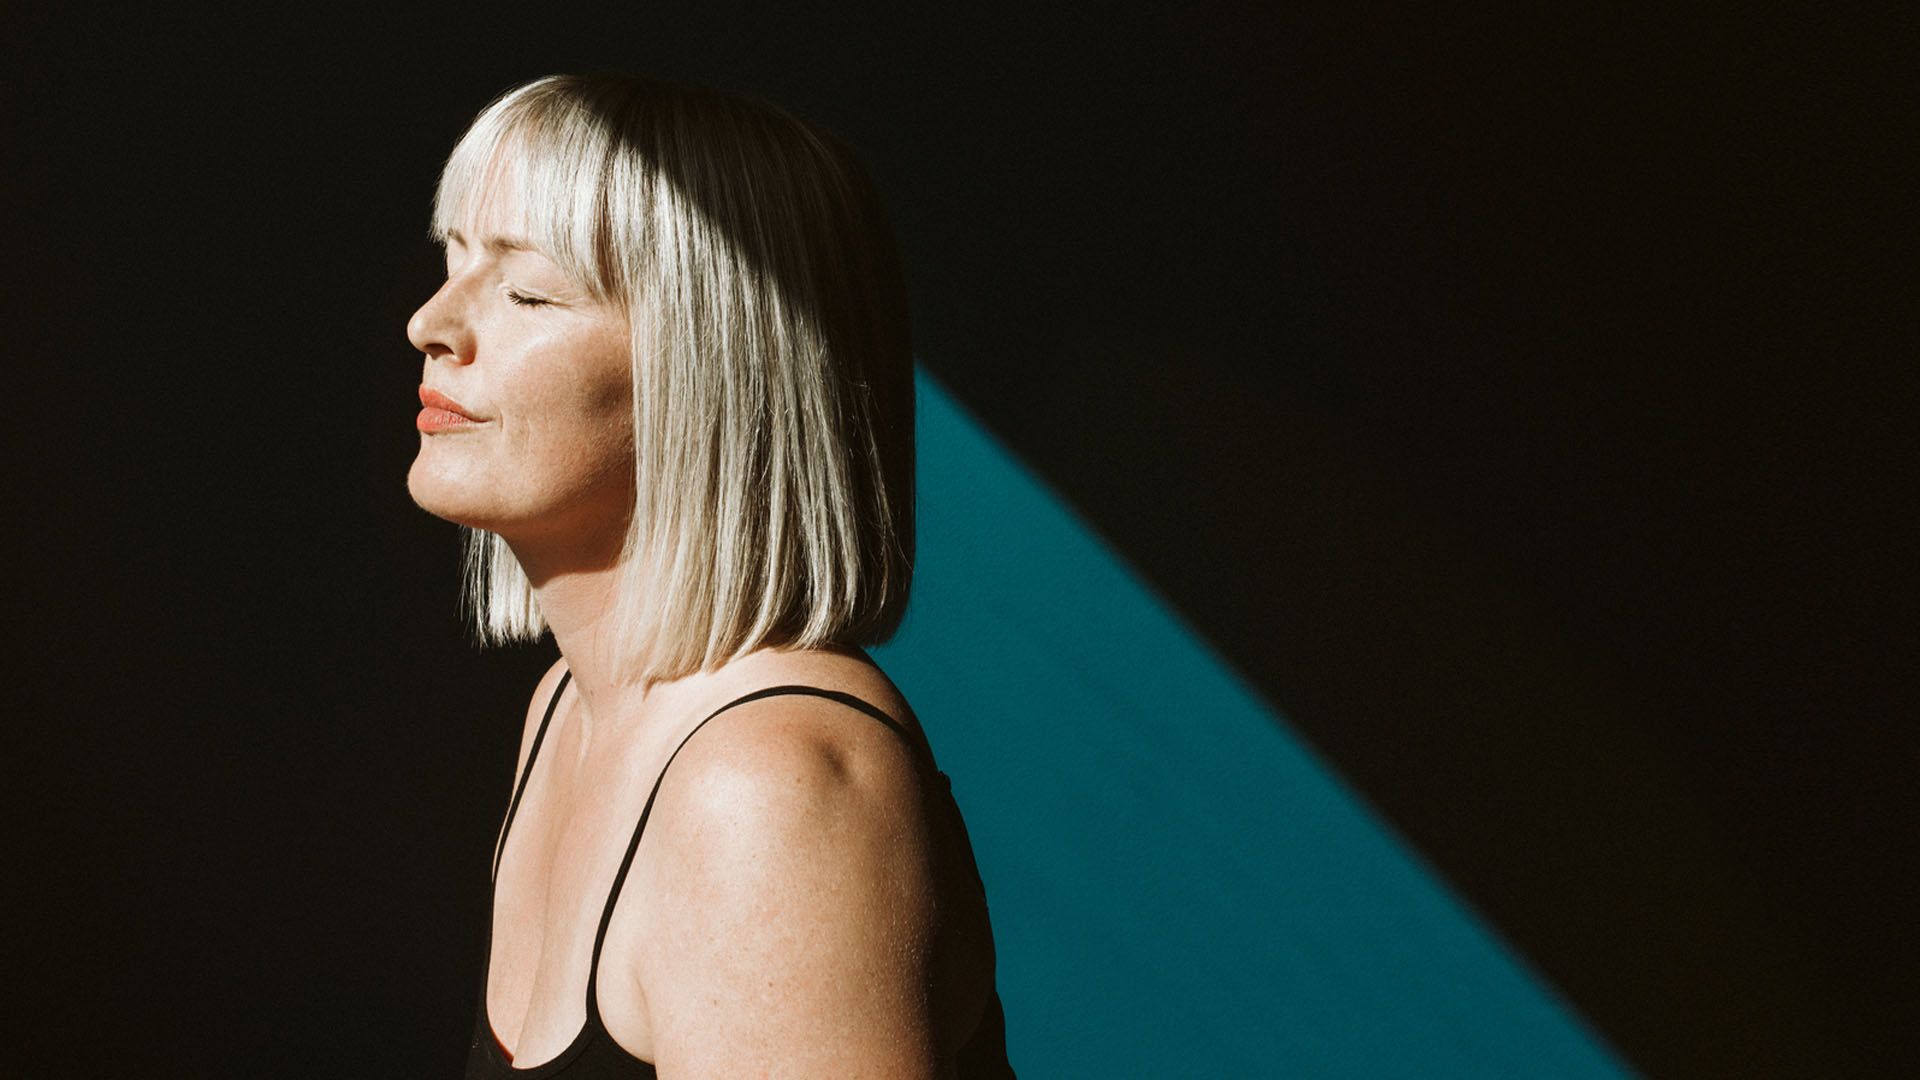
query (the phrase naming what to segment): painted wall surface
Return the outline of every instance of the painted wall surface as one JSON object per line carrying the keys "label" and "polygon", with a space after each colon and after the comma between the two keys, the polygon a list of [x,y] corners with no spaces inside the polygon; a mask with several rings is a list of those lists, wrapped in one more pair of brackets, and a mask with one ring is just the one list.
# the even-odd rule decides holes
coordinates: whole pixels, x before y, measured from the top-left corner
{"label": "painted wall surface", "polygon": [[919,546],[913,607],[900,637],[872,653],[906,693],[929,732],[967,818],[993,913],[1011,1057],[1017,1069],[1034,1077],[1115,1076],[1617,1077],[1623,1067],[1543,984],[1439,882],[1269,709],[1054,496],[923,374],[919,383]]}

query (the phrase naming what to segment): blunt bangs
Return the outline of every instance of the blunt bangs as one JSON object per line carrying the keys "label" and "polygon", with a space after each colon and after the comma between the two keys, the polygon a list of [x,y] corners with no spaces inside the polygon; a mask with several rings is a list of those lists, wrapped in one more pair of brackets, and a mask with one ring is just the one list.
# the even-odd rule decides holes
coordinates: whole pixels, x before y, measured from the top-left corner
{"label": "blunt bangs", "polygon": [[608,183],[617,169],[612,134],[575,98],[554,91],[553,80],[542,80],[497,98],[473,123],[450,155],[435,193],[430,234],[441,245],[468,220],[477,217],[488,201],[509,190],[519,194],[520,234],[599,300],[632,306],[626,287],[635,275],[622,253],[644,250],[643,220],[635,220],[626,201],[609,198]]}

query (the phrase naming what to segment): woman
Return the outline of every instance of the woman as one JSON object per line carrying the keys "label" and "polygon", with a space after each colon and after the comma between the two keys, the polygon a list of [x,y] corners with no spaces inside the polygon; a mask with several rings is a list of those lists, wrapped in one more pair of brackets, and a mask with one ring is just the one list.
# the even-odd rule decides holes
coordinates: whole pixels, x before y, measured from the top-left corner
{"label": "woman", "polygon": [[550,629],[563,657],[534,689],[516,780],[494,861],[493,906],[468,1077],[1009,1076],[986,903],[963,825],[910,707],[860,647],[889,638],[906,605],[913,547],[912,385],[904,290],[873,188],[839,141],[771,105],[739,95],[632,78],[549,77],[507,92],[477,118],[450,156],[436,194],[432,232],[447,248],[447,282],[409,321],[408,337],[424,355],[420,450],[408,477],[417,504],[467,528],[469,605],[483,641],[527,640]]}

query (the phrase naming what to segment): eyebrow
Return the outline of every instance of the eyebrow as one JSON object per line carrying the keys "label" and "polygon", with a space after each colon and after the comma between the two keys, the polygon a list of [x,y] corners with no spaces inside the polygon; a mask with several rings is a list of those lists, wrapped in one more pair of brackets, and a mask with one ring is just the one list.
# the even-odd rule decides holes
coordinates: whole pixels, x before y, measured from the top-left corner
{"label": "eyebrow", "polygon": [[[486,249],[497,254],[516,252],[527,252],[538,253],[538,249],[528,240],[515,236],[491,235],[483,238],[482,243]],[[449,229],[446,234],[449,240],[467,247],[467,238],[457,230]]]}

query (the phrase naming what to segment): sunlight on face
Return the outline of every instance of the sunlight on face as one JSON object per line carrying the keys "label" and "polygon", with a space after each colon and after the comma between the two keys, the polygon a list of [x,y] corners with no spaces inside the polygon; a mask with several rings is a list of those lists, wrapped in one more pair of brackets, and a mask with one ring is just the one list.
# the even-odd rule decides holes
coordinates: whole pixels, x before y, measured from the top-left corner
{"label": "sunlight on face", "polygon": [[435,515],[507,537],[596,544],[623,529],[632,503],[631,337],[627,317],[611,302],[599,301],[523,238],[519,198],[509,179],[502,179],[448,238],[446,283],[408,320],[408,339],[425,355],[422,396],[442,395],[471,421],[429,409],[421,421],[420,449],[407,478],[415,503]]}

